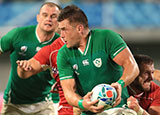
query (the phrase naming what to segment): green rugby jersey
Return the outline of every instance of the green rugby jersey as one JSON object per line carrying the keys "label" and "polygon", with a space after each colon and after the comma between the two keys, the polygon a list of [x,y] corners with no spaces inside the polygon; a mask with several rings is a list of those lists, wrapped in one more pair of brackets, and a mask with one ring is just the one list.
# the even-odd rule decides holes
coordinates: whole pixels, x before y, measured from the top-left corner
{"label": "green rugby jersey", "polygon": [[[78,93],[82,96],[83,96],[93,89],[93,87],[99,84],[104,83],[110,84],[119,80],[122,75],[123,71],[122,67],[115,63],[112,59],[120,52],[127,47],[126,43],[123,41],[119,34],[116,33],[110,30],[106,30],[94,29],[96,30],[91,30],[89,39],[88,39],[86,47],[84,52],[83,53],[80,49],[72,48],[67,48],[65,44],[58,52],[57,62],[60,78],[60,80],[71,79],[75,79],[76,81]],[[126,88],[123,88],[122,95],[122,100],[119,106],[122,106],[125,102],[126,104],[126,100],[128,97],[128,93]]]}
{"label": "green rugby jersey", "polygon": [[49,40],[44,42],[40,42],[37,35],[36,34],[36,25],[33,26],[21,27],[13,29],[0,39],[0,49],[3,53],[4,52],[10,51],[11,70],[8,83],[4,93],[4,98],[6,102],[10,102],[16,104],[31,104],[37,102],[43,101],[46,97],[50,98],[51,97],[51,93],[50,92],[51,86],[55,81],[51,76],[49,70],[42,72],[39,73],[27,79],[21,79],[17,74],[17,66],[16,61],[19,60],[27,60],[33,57],[40,49],[41,48],[52,43],[52,42],[60,36],[56,33],[53,37],[53,38]]}

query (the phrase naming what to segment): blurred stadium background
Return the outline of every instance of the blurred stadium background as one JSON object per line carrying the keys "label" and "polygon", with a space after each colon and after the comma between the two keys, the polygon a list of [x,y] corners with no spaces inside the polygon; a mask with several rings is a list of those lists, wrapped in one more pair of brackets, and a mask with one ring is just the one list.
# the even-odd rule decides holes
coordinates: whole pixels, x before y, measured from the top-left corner
{"label": "blurred stadium background", "polygon": [[[160,0],[46,0],[47,1],[52,1],[58,4],[63,7],[69,4],[75,4],[82,8],[87,15],[89,20],[89,24],[90,28],[100,28],[111,29],[121,34],[126,42],[130,48],[133,54],[140,53],[150,55],[154,59],[156,68],[160,70],[160,56],[159,52],[160,48]],[[24,26],[34,24],[36,24],[36,14],[38,13],[40,6],[45,0],[5,0],[0,0],[0,38],[4,35],[10,30],[15,27]],[[0,92],[3,92],[7,84],[9,76],[10,66],[9,53],[6,53],[0,56]],[[156,83],[160,84],[157,80]]]}

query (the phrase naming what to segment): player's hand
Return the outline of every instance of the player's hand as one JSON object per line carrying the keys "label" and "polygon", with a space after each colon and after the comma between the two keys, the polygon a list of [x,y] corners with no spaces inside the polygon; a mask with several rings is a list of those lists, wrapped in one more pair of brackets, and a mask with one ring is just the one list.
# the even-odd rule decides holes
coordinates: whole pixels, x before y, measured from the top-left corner
{"label": "player's hand", "polygon": [[19,68],[23,70],[24,71],[28,71],[32,70],[31,63],[30,65],[29,61],[25,60],[21,60],[20,62],[19,60],[17,61],[16,62]]}
{"label": "player's hand", "polygon": [[55,82],[52,86],[50,92],[53,93],[58,93],[57,86],[58,82]]}
{"label": "player's hand", "polygon": [[140,106],[137,100],[137,99],[132,96],[130,96],[127,100],[127,104],[129,108],[134,110],[134,111],[138,112],[140,108]]}
{"label": "player's hand", "polygon": [[88,92],[83,98],[83,107],[87,110],[85,111],[90,111],[94,113],[102,113],[100,112],[104,111],[104,106],[95,106],[95,104],[99,101],[97,100],[91,101],[91,96],[93,92]]}
{"label": "player's hand", "polygon": [[112,83],[111,86],[115,88],[117,92],[117,97],[113,106],[114,107],[118,105],[121,101],[121,96],[122,88],[120,84],[116,82],[117,83]]}
{"label": "player's hand", "polygon": [[74,115],[81,115],[81,113],[83,110],[77,107],[73,107],[73,111]]}

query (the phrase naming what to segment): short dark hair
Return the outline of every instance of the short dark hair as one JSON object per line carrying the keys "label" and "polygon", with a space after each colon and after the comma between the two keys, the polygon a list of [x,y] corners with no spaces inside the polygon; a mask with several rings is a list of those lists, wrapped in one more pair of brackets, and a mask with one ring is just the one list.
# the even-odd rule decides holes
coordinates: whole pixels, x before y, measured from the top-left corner
{"label": "short dark hair", "polygon": [[40,11],[43,6],[47,5],[51,7],[57,7],[60,11],[62,9],[59,5],[52,2],[46,2],[42,4],[39,11]]}
{"label": "short dark hair", "polygon": [[153,64],[154,62],[152,58],[150,56],[142,54],[137,54],[135,55],[134,56],[134,57],[137,63],[139,68],[141,68],[139,67],[143,64]]}
{"label": "short dark hair", "polygon": [[88,28],[88,21],[87,17],[83,11],[78,7],[74,5],[69,5],[67,6],[63,9],[62,10],[58,18],[59,23],[60,22],[66,19],[69,19],[67,20],[71,23],[79,23],[83,25],[84,27]]}

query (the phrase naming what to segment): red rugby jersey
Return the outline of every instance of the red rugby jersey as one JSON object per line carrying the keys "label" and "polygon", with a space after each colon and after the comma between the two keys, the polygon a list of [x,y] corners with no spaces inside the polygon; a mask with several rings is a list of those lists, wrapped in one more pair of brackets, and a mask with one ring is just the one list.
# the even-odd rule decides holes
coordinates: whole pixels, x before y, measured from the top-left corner
{"label": "red rugby jersey", "polygon": [[[142,95],[138,97],[134,96],[139,102],[140,106],[144,109],[148,111],[149,107],[152,106],[160,106],[160,96],[159,98],[160,94],[160,86],[159,86],[153,82],[151,82],[151,90],[148,92],[146,92]],[[128,87],[129,94],[131,95],[130,89]]]}
{"label": "red rugby jersey", "polygon": [[50,45],[44,47],[39,51],[38,52],[34,57],[34,59],[36,59],[40,63],[42,68],[45,70],[48,68],[51,70],[52,75],[57,82],[57,89],[60,97],[60,101],[59,105],[68,106],[70,106],[67,102],[64,96],[64,94],[62,88],[60,84],[59,73],[58,75],[57,64],[57,54],[59,49],[64,45],[64,40],[63,42],[62,38],[59,38],[57,39]]}

